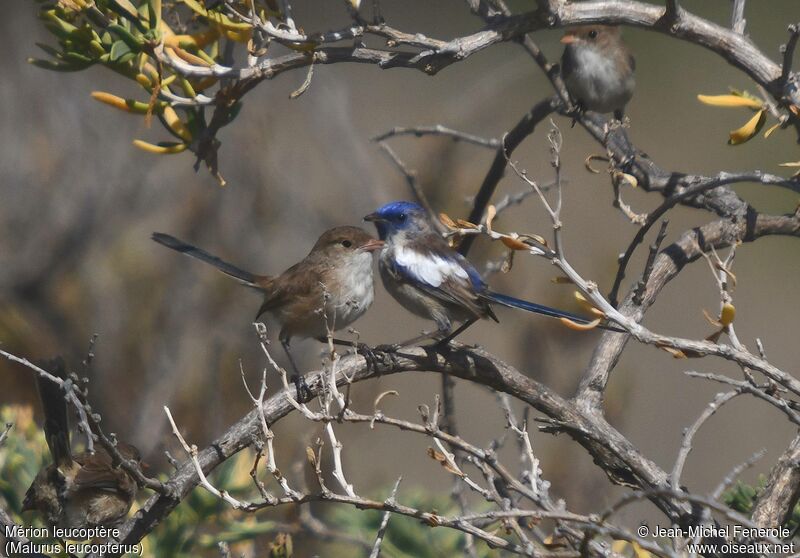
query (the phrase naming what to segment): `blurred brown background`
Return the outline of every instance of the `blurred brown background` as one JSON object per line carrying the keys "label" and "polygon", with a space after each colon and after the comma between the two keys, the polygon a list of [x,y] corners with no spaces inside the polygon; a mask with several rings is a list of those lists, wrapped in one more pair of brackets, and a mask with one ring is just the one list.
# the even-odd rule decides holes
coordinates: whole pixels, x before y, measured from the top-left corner
{"label": "blurred brown background", "polygon": [[[278,273],[305,255],[320,232],[336,224],[355,223],[384,201],[409,197],[404,181],[369,138],[394,126],[441,124],[487,137],[500,137],[534,102],[551,93],[547,82],[519,46],[494,46],[429,78],[418,72],[351,65],[317,66],[310,89],[296,101],[287,98],[305,79],[304,71],[281,75],[247,95],[240,118],[221,132],[220,165],[229,185],[221,189],[205,171],[193,172],[191,155],[156,156],[134,149],[131,139],[163,140],[161,130],[90,100],[89,91],[104,90],[126,96],[140,93],[102,68],[74,74],[49,73],[26,64],[26,57],[40,55],[34,43],[52,40],[35,17],[35,3],[17,1],[0,23],[5,48],[0,63],[0,343],[4,349],[27,358],[62,354],[78,368],[93,333],[99,334],[91,381],[92,400],[109,428],[140,446],[155,464],[165,447],[173,447],[161,407],[167,403],[193,443],[206,444],[249,409],[250,402],[240,382],[239,360],[253,380],[265,365],[251,324],[259,298],[207,267],[159,247],[148,238],[153,230],[171,233],[256,272]],[[726,145],[727,132],[744,123],[747,112],[700,106],[694,95],[724,93],[729,86],[757,91],[750,81],[711,52],[657,34],[628,29],[625,37],[637,56],[637,92],[628,109],[632,139],[666,169],[706,173],[752,169],[779,172],[778,163],[799,159],[797,147],[788,131],[735,148]],[[610,418],[649,458],[670,469],[683,432],[720,388],[682,375],[687,368],[739,376],[739,370],[720,360],[675,361],[665,352],[630,344],[612,378],[607,403]],[[795,328],[800,245],[793,239],[767,238],[740,248],[735,265],[739,286],[734,293],[739,337],[751,348],[760,336],[772,363],[787,370],[797,363]],[[608,176],[587,174],[582,161],[599,147],[566,119],[558,120],[564,134],[566,242],[573,265],[608,291],[616,268],[615,259],[636,231],[613,206]],[[567,396],[574,388],[599,334],[571,332],[552,321],[500,308],[501,325],[481,322],[464,335]],[[773,409],[742,397],[724,409],[701,431],[683,479],[696,492],[709,492],[732,467],[763,446],[769,454],[746,478],[767,470],[788,442],[793,428]],[[450,476],[425,456],[426,440],[393,431],[341,426],[347,471],[359,492],[387,486],[402,473],[406,484],[449,489]],[[404,162],[419,171],[422,184],[438,210],[462,217],[490,162],[490,151],[437,138],[391,140]],[[599,510],[617,491],[568,438],[537,434],[532,441],[555,493],[576,511]],[[718,296],[706,264],[699,261],[670,284],[645,320],[649,327],[665,333],[699,338],[711,332],[700,310],[717,311]],[[386,21],[399,28],[445,39],[475,31],[482,25],[459,0],[383,2]],[[382,403],[387,414],[416,419],[416,405],[431,402],[440,385],[439,376],[410,374],[356,385],[352,393],[356,408],[368,411],[377,392],[396,388],[401,394]],[[497,290],[575,310],[570,288],[552,284],[553,269],[542,260],[518,257],[511,274],[491,278]],[[461,383],[457,387],[459,425],[465,438],[481,446],[503,431],[502,415],[491,392]],[[414,336],[426,324],[402,311],[379,286],[375,306],[356,326],[370,345]],[[775,60],[788,23],[800,19],[797,0],[748,3],[747,32]],[[347,18],[339,2],[296,1],[296,18],[306,30],[335,28]],[[317,430],[294,415],[276,425],[280,461],[294,459]],[[31,373],[0,361],[0,402],[36,401]],[[736,189],[762,212],[793,212],[798,196],[772,187],[745,184]],[[551,180],[544,125],[515,154],[536,180]],[[548,234],[549,223],[534,198],[503,215],[501,228]],[[731,14],[729,0],[683,0],[685,8],[727,25]],[[680,208],[671,213],[668,239],[714,218],[705,212]],[[321,360],[318,342],[295,343],[297,356],[308,370]],[[661,198],[628,189],[624,198],[639,212],[654,208]],[[559,31],[534,36],[553,60],[560,55]],[[501,254],[499,248],[480,240],[470,258],[478,265]],[[525,189],[511,174],[504,179],[496,197]],[[647,506],[629,512],[629,523],[658,516]],[[641,271],[641,256],[630,269]],[[515,454],[504,455],[515,468]]]}

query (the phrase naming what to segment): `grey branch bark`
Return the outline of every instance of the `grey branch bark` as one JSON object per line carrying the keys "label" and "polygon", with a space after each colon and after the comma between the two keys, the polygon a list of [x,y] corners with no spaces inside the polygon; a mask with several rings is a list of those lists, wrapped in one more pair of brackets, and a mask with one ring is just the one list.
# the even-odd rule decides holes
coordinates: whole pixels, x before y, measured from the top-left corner
{"label": "grey branch bark", "polygon": [[800,434],[798,434],[770,472],[767,483],[754,508],[752,519],[760,527],[774,527],[783,525],[791,514],[800,496]]}
{"label": "grey branch bark", "polygon": [[[349,377],[353,382],[367,379],[379,374],[388,374],[412,371],[426,371],[450,374],[463,379],[482,384],[526,402],[551,419],[547,429],[567,433],[587,449],[597,464],[617,483],[647,489],[665,488],[668,474],[638,451],[632,443],[600,417],[586,413],[545,386],[529,378],[485,351],[457,346],[443,354],[418,348],[404,349],[394,362],[380,364],[377,371],[369,368],[362,356],[348,356],[340,361],[336,383],[343,386]],[[129,543],[141,540],[161,522],[199,482],[193,463],[187,459],[165,484],[168,493],[152,496],[136,516],[122,525],[120,540]],[[261,435],[261,415],[254,409],[231,427],[208,447],[198,453],[199,463],[206,474],[230,457],[256,441]],[[263,403],[264,416],[268,423],[274,424],[294,409],[282,390]],[[655,504],[673,518],[688,511],[685,503],[666,498],[655,498]],[[325,373],[316,372],[307,375],[309,388],[315,395],[323,386]]]}
{"label": "grey branch bark", "polygon": [[283,72],[316,63],[327,64],[345,62],[373,64],[383,68],[406,67],[432,75],[450,65],[498,43],[521,38],[526,34],[538,30],[593,23],[630,25],[654,30],[704,47],[716,53],[749,76],[781,103],[790,102],[800,106],[800,92],[782,78],[782,67],[767,56],[745,36],[680,9],[674,14],[667,14],[665,8],[641,2],[613,0],[597,0],[577,3],[539,2],[539,9],[517,15],[494,18],[483,30],[448,41],[429,39],[421,42],[417,36],[396,31],[380,25],[357,30],[354,36],[370,33],[391,39],[397,43],[425,49],[419,52],[396,51],[362,47],[335,47],[322,45],[316,48],[313,56],[303,52],[296,52],[265,60],[254,66],[240,69],[217,65],[209,67],[193,66],[162,54],[160,59],[186,76],[210,76],[258,81],[275,77]]}
{"label": "grey branch bark", "polygon": [[[633,289],[624,300],[618,310],[637,321],[641,321],[646,311],[654,302],[661,291],[682,269],[685,265],[701,257],[702,253],[712,247],[719,249],[740,242],[751,242],[764,235],[782,234],[800,237],[800,215],[773,216],[761,215],[753,210],[737,218],[721,219],[684,233],[678,240],[668,247],[656,258],[647,286],[642,297],[642,304],[638,306],[634,300],[636,293]],[[604,334],[594,351],[590,362],[580,383],[576,397],[580,404],[588,408],[601,409],[603,396],[610,375],[630,337],[610,334]],[[799,384],[792,378],[786,378],[788,383]]]}

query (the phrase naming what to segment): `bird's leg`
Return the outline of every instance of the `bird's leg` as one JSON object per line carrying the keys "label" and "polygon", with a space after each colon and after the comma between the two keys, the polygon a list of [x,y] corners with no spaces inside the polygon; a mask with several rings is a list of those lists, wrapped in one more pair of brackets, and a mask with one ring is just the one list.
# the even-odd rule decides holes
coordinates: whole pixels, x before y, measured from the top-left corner
{"label": "bird's leg", "polygon": [[[433,346],[437,346],[443,342],[449,341],[452,337],[449,336],[452,329],[452,323],[448,315],[443,313],[437,313],[433,318],[437,327],[436,331],[428,332],[424,332],[420,335],[414,338],[397,345],[389,346],[386,352],[396,352],[400,347],[413,345],[432,338],[438,339]],[[467,328],[463,326],[451,335],[454,336]]]}
{"label": "bird's leg", "polygon": [[[570,128],[574,128],[578,120],[579,116],[585,112],[585,107],[581,101],[574,101],[574,107],[571,112],[572,120]],[[566,115],[570,116],[570,112]]]}
{"label": "bird's leg", "polygon": [[625,154],[624,158],[620,161],[619,166],[623,172],[629,172],[636,158],[636,152],[628,136],[627,130],[624,125],[624,112],[619,109],[614,111],[613,116],[619,123],[615,130],[620,134],[620,141],[622,149]]}
{"label": "bird's leg", "polygon": [[396,353],[400,348],[408,346],[414,345],[437,336],[441,334],[441,329],[430,332],[424,332],[420,335],[400,343],[392,344],[382,344],[375,347],[375,352]]}
{"label": "bird's leg", "polygon": [[335,345],[350,347],[355,349],[357,354],[362,355],[366,360],[368,369],[373,369],[377,374],[378,370],[378,360],[373,349],[367,344],[360,342],[353,342],[335,338],[319,337],[318,340],[323,343],[331,342]]}
{"label": "bird's leg", "polygon": [[308,395],[309,399],[313,395],[310,389],[306,383],[304,377],[300,372],[296,364],[290,351],[289,341],[285,339],[281,339],[281,343],[287,356],[293,370],[293,374],[290,380],[295,384],[297,399],[302,403],[306,397],[303,396]]}
{"label": "bird's leg", "polygon": [[477,321],[478,318],[471,318],[467,320],[460,326],[440,340],[436,342],[433,346],[436,347],[441,347],[446,346],[454,339]]}

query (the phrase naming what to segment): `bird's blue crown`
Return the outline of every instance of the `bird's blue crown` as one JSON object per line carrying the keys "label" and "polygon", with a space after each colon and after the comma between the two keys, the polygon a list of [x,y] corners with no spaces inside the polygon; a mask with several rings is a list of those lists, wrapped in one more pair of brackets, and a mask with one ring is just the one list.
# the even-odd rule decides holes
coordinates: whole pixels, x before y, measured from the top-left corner
{"label": "bird's blue crown", "polygon": [[402,201],[394,201],[381,206],[372,216],[376,226],[380,238],[384,239],[393,232],[416,230],[421,231],[427,229],[427,217],[424,209],[418,204],[412,202]]}
{"label": "bird's blue crown", "polygon": [[376,212],[376,214],[383,218],[391,221],[400,220],[405,214],[406,218],[419,214],[424,214],[423,208],[418,204],[406,201],[394,201],[381,206]]}

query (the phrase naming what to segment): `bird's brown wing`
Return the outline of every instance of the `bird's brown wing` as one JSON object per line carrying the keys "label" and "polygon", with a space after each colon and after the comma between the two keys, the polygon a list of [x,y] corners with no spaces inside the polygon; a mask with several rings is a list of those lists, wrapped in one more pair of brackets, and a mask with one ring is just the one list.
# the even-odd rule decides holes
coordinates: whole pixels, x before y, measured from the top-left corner
{"label": "bird's brown wing", "polygon": [[323,295],[322,278],[325,274],[324,264],[308,257],[289,268],[280,275],[271,279],[262,285],[262,289],[265,293],[265,298],[256,316],[256,320],[267,312],[274,312],[286,304],[301,304],[305,301],[314,307],[307,310],[311,312],[321,307],[323,303]]}
{"label": "bird's brown wing", "polygon": [[124,490],[130,482],[128,475],[123,469],[113,466],[111,456],[99,449],[94,455],[82,454],[76,457],[76,461],[80,462],[81,466],[74,478],[74,489],[97,489],[115,491]]}

